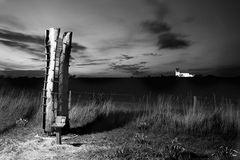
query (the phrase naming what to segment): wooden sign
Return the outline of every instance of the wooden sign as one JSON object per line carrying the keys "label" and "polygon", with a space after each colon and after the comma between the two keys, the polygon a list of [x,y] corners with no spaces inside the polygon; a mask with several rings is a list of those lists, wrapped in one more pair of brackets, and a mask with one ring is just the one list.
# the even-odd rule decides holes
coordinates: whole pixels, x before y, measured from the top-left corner
{"label": "wooden sign", "polygon": [[55,121],[55,122],[52,126],[52,127],[57,128],[63,128],[66,124],[66,117],[64,116],[56,116]]}

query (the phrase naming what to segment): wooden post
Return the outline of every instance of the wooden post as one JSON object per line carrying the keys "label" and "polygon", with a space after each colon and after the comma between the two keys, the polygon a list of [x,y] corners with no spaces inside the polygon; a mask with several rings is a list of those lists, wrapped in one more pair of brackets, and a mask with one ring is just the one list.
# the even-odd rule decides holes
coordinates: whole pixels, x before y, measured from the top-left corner
{"label": "wooden post", "polygon": [[60,130],[56,132],[56,142],[57,144],[61,144],[61,130]]}
{"label": "wooden post", "polygon": [[46,51],[49,52],[50,52],[50,59],[48,68],[48,72],[46,88],[46,106],[45,113],[46,111],[45,120],[45,132],[52,132],[52,125],[54,121],[54,95],[53,91],[54,85],[54,81],[55,63],[57,47],[57,42],[59,37],[60,29],[58,28],[50,28],[49,31],[47,29],[46,34],[46,40],[45,45],[49,47],[47,48],[46,46]]}
{"label": "wooden post", "polygon": [[65,127],[66,129],[69,128],[69,119],[68,100],[68,87],[69,69],[69,61],[71,49],[72,37],[72,32],[65,32],[63,35],[63,46],[62,53],[60,59],[59,84],[59,115],[62,116],[66,116],[66,123]]}

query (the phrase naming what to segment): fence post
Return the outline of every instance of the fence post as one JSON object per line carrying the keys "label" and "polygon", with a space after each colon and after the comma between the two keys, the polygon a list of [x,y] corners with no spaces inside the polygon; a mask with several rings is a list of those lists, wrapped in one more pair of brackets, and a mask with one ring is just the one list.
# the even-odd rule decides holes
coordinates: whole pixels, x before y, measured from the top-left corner
{"label": "fence post", "polygon": [[66,116],[66,126],[63,128],[69,128],[69,121],[68,98],[68,88],[69,70],[69,61],[71,50],[72,36],[72,32],[65,32],[63,35],[63,44],[62,53],[60,59],[59,84],[59,115],[62,116]]}

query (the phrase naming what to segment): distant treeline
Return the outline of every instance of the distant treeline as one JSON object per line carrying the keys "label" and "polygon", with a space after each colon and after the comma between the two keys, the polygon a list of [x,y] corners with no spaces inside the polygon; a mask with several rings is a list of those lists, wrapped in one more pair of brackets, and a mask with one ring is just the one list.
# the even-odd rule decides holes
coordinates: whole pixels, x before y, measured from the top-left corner
{"label": "distant treeline", "polygon": [[[240,96],[240,77],[236,78],[229,78],[207,77],[181,78],[175,77],[161,77],[129,78],[73,78],[71,77],[69,81],[69,89],[76,92],[109,93],[125,94],[138,95],[145,95],[149,94],[153,95],[162,94],[185,95],[204,95],[206,96],[211,95],[236,96]],[[20,89],[26,89],[37,90],[41,92],[43,85],[43,78],[36,78],[20,77],[18,78],[0,78],[0,87],[8,87]]]}

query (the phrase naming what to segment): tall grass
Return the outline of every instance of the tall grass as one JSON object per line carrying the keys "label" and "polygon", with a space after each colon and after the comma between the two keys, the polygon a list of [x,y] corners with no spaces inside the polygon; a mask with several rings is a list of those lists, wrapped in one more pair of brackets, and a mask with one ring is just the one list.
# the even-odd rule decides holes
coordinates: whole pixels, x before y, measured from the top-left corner
{"label": "tall grass", "polygon": [[82,103],[82,102],[78,100],[71,108],[69,114],[70,123],[72,127],[77,127],[85,125],[93,121],[100,115],[104,115],[108,116],[110,114],[108,113],[116,112],[117,110],[114,104],[111,100],[105,101],[104,101],[100,103],[95,99],[91,99],[93,100],[89,101]]}
{"label": "tall grass", "polygon": [[[106,123],[107,126],[111,121],[111,125],[117,124],[115,128],[120,127],[124,124],[131,122],[135,127],[139,127],[148,130],[153,130],[167,132],[195,134],[196,135],[219,134],[229,138],[234,137],[240,132],[240,111],[239,106],[234,105],[230,100],[223,100],[217,102],[215,98],[212,98],[212,104],[209,99],[207,101],[201,100],[194,106],[191,98],[182,99],[175,96],[159,96],[157,101],[155,102],[148,101],[135,104],[135,107],[120,107],[110,100],[104,100],[100,103],[99,100],[93,99],[86,102],[77,101],[76,103],[71,106],[69,113],[71,127],[77,127],[86,125],[94,121],[99,121],[103,120],[102,126]],[[19,118],[38,121],[41,119],[41,112],[40,105],[41,103],[40,94],[25,90],[7,89],[0,89],[0,132],[5,130],[14,126]]]}
{"label": "tall grass", "polygon": [[[158,130],[170,132],[181,133],[179,132],[203,136],[209,134],[219,134],[224,136],[227,138],[232,138],[236,136],[240,131],[240,110],[238,106],[234,106],[230,100],[222,100],[219,104],[200,101],[195,106],[191,103],[186,102],[182,103],[176,103],[176,97],[168,97],[159,97],[157,103],[153,104],[146,104],[144,113],[137,118],[136,123],[138,125],[144,124],[149,126],[147,127],[154,130]],[[212,105],[205,105],[210,104]]]}
{"label": "tall grass", "polygon": [[6,88],[2,88],[0,91],[0,133],[16,125],[16,121],[20,119],[20,118],[28,120],[28,121],[32,119],[36,114],[39,109],[40,105],[40,97],[36,93],[25,90],[10,89]]}

